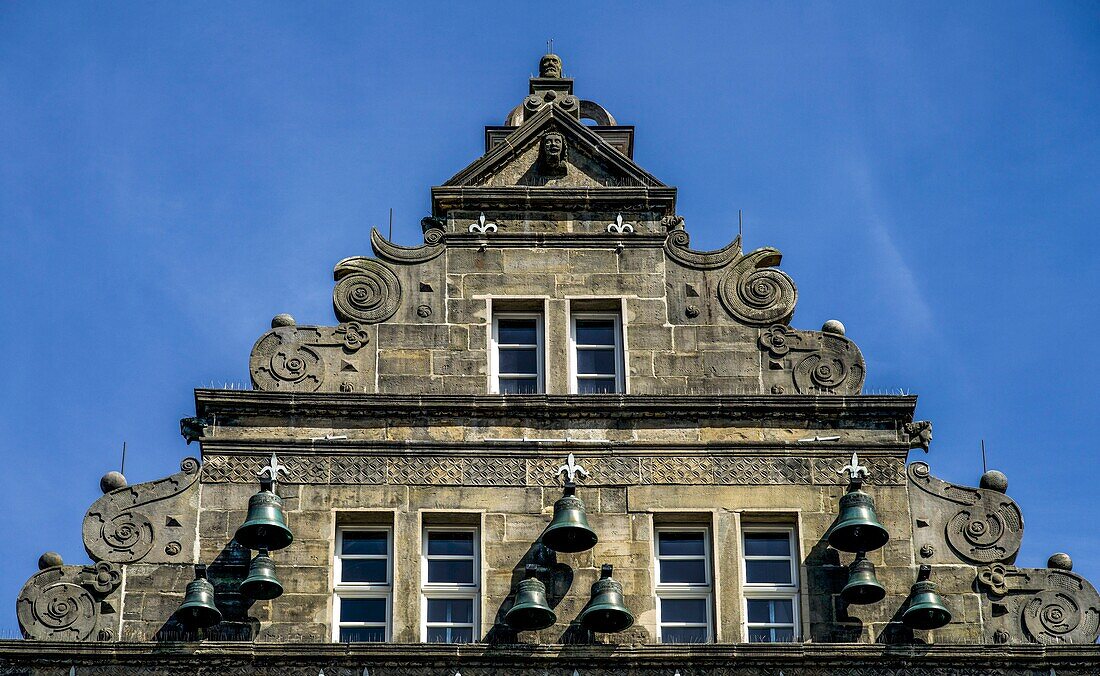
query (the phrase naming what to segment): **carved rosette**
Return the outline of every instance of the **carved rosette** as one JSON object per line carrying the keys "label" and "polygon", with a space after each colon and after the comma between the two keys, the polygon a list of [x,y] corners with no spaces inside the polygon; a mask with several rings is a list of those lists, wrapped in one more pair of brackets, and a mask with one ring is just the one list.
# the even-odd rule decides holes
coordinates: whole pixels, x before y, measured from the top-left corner
{"label": "carved rosette", "polygon": [[998,632],[1006,634],[1011,640],[1050,644],[1092,644],[1100,637],[1100,595],[1092,585],[1080,575],[1066,570],[1019,568],[1010,565],[992,564],[979,570],[977,577],[979,586],[989,594],[982,602],[988,604],[987,615]]}
{"label": "carved rosette", "polygon": [[17,601],[17,617],[24,637],[35,640],[58,641],[86,641],[94,635],[99,639],[113,637],[114,618],[103,618],[104,610],[112,610],[112,605],[103,602],[118,588],[121,581],[121,570],[117,564],[101,562],[91,566],[59,566],[45,569],[31,577],[24,586]]}
{"label": "carved rosette", "polygon": [[122,487],[102,496],[89,509],[83,521],[83,536],[86,550],[93,560],[104,562],[127,563],[142,561],[153,563],[178,562],[182,547],[173,548],[166,545],[183,540],[193,541],[197,506],[190,501],[188,490],[198,480],[199,464],[195,458],[187,458],[181,464],[181,471],[164,479]]}
{"label": "carved rosette", "polygon": [[732,316],[752,325],[763,325],[775,323],[786,323],[793,314],[797,300],[797,289],[790,277],[773,266],[778,265],[781,259],[780,251],[770,248],[762,248],[742,257],[721,279],[718,286],[718,298],[723,306]]}
{"label": "carved rosette", "polygon": [[384,321],[393,315],[400,305],[402,289],[397,276],[387,267],[375,260],[363,257],[352,257],[339,262],[334,271],[334,278],[336,282],[333,293],[333,305],[336,316],[342,321],[356,321],[372,324]]}
{"label": "carved rosette", "polygon": [[1023,537],[1023,518],[1018,506],[1008,495],[995,491],[952,484],[932,476],[926,462],[912,462],[908,471],[911,483],[921,491],[913,493],[914,517],[918,518],[918,526],[925,521],[933,533],[927,533],[919,526],[915,535],[919,538],[942,537],[950,546],[958,559],[977,565],[995,563],[1013,563],[1017,554]]}

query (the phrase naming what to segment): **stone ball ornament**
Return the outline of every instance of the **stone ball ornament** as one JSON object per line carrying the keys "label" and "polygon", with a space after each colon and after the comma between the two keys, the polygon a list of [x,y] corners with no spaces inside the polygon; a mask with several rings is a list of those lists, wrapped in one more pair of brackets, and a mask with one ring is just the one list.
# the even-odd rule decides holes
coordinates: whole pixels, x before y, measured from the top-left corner
{"label": "stone ball ornament", "polygon": [[979,484],[980,488],[995,491],[1001,493],[1007,493],[1008,483],[1008,478],[1003,472],[996,470],[988,470],[981,476]]}
{"label": "stone ball ornament", "polygon": [[843,336],[845,335],[845,327],[839,320],[833,319],[825,321],[821,328],[822,332]]}
{"label": "stone ball ornament", "polygon": [[1069,554],[1061,552],[1050,555],[1046,567],[1058,570],[1068,571],[1072,571],[1073,563]]}
{"label": "stone ball ornament", "polygon": [[115,471],[109,471],[100,480],[100,488],[103,493],[108,493],[126,486],[127,481],[122,473]]}
{"label": "stone ball ornament", "polygon": [[38,561],[38,566],[39,570],[44,570],[50,568],[63,566],[63,560],[60,554],[49,550],[41,555]]}
{"label": "stone ball ornament", "polygon": [[281,313],[274,316],[271,321],[271,328],[291,327],[296,325],[296,321],[292,315],[285,313]]}

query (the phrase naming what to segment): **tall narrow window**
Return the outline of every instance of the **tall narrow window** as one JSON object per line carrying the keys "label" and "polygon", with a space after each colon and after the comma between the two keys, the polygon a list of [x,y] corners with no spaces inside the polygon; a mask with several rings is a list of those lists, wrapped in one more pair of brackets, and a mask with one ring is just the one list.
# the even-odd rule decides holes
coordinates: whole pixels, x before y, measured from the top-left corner
{"label": "tall narrow window", "polygon": [[705,643],[713,640],[712,619],[713,590],[710,557],[709,531],[705,528],[657,528],[655,534],[657,612],[658,638],[661,643]]}
{"label": "tall narrow window", "polygon": [[381,642],[389,640],[392,597],[392,530],[381,528],[342,528],[337,531],[336,551],[334,563],[334,604],[333,640],[343,642]]}
{"label": "tall narrow window", "polygon": [[423,599],[422,614],[424,619],[422,629],[423,641],[431,643],[466,643],[474,641],[477,623],[480,579],[477,530],[473,528],[439,528],[427,527],[424,532],[423,545]]}
{"label": "tall narrow window", "polygon": [[799,640],[799,574],[795,530],[789,527],[750,527],[743,528],[744,594],[747,641],[752,642],[791,642]]}
{"label": "tall narrow window", "polygon": [[571,357],[572,389],[574,393],[585,394],[619,393],[624,391],[622,338],[619,314],[595,313],[573,313],[571,321],[571,331],[572,353]]}
{"label": "tall narrow window", "polygon": [[508,313],[504,314],[494,314],[492,330],[492,353],[491,357],[492,387],[493,392],[503,394],[531,394],[544,392],[542,332],[542,315],[535,313]]}

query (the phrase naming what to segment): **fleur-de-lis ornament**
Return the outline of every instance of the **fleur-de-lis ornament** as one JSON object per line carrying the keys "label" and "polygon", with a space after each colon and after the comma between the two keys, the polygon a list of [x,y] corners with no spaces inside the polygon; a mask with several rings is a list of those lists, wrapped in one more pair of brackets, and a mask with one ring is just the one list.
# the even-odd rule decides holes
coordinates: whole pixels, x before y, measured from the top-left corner
{"label": "fleur-de-lis ornament", "polygon": [[573,453],[569,453],[566,464],[559,467],[556,473],[559,476],[564,475],[567,484],[575,484],[577,475],[586,478],[590,475],[583,467],[576,463]]}
{"label": "fleur-de-lis ornament", "polygon": [[279,463],[276,454],[272,453],[269,465],[262,468],[256,475],[263,480],[266,474],[268,480],[273,484],[279,480],[279,473],[287,474],[287,470],[285,466]]}
{"label": "fleur-de-lis ornament", "polygon": [[624,223],[621,212],[616,215],[615,222],[607,225],[607,232],[621,235],[623,234],[635,232],[634,226],[629,223]]}
{"label": "fleur-de-lis ornament", "polygon": [[484,213],[481,213],[477,223],[470,224],[468,230],[471,233],[485,234],[489,232],[497,232],[498,228],[497,224],[493,222],[487,222],[487,220]]}
{"label": "fleur-de-lis ornament", "polygon": [[838,474],[848,473],[850,481],[854,483],[862,483],[868,476],[868,470],[866,466],[860,465],[857,453],[853,452],[852,458],[850,464],[844,466],[837,471]]}

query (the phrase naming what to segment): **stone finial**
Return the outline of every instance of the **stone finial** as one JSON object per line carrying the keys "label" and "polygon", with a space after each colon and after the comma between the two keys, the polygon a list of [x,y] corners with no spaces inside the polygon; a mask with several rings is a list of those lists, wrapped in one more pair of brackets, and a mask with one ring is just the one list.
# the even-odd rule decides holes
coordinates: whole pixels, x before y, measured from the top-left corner
{"label": "stone finial", "polygon": [[566,484],[575,484],[577,474],[584,478],[589,477],[589,473],[581,466],[577,464],[573,453],[569,453],[566,464],[559,467],[556,473],[559,476],[565,475]]}
{"label": "stone finial", "polygon": [[539,77],[544,78],[557,78],[559,79],[563,77],[563,63],[561,58],[557,54],[548,53],[541,58],[539,64]]}
{"label": "stone finial", "polygon": [[101,477],[100,482],[101,491],[105,494],[123,487],[127,486],[127,481],[121,473],[116,471],[110,471]]}
{"label": "stone finial", "polygon": [[981,477],[979,483],[979,488],[991,490],[1001,493],[1007,493],[1008,483],[1007,477],[1003,472],[996,470],[987,470]]}
{"label": "stone finial", "polygon": [[59,567],[63,565],[63,561],[60,554],[49,550],[41,555],[38,561],[38,566],[39,570],[44,570],[50,568]]}
{"label": "stone finial", "polygon": [[296,322],[292,315],[285,313],[281,313],[274,316],[271,321],[271,327],[275,328],[295,326]]}
{"label": "stone finial", "polygon": [[833,319],[825,321],[821,328],[822,332],[843,336],[845,335],[845,327],[839,320]]}
{"label": "stone finial", "polygon": [[847,472],[852,483],[860,484],[868,478],[868,470],[866,466],[860,465],[857,453],[853,452],[850,464],[844,466],[837,471],[838,475]]}
{"label": "stone finial", "polygon": [[1051,555],[1048,560],[1047,565],[1048,568],[1067,571],[1072,571],[1072,558],[1066,553],[1059,552]]}

